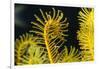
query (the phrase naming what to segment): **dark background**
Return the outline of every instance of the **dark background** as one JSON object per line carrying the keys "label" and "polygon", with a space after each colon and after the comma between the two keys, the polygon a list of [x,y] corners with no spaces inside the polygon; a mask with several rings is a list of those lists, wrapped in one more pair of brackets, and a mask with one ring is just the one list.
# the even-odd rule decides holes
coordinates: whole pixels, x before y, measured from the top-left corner
{"label": "dark background", "polygon": [[[77,17],[79,12],[81,9],[80,7],[73,7],[65,6],[67,7],[61,6],[55,6],[41,5],[37,5],[31,4],[33,5],[29,4],[15,4],[15,41],[17,37],[18,39],[19,37],[19,35],[25,34],[27,32],[32,29],[31,22],[37,19],[34,18],[34,14],[36,14],[40,17],[41,17],[41,13],[40,13],[39,9],[43,9],[41,10],[45,11],[49,12],[47,11],[52,11],[52,8],[55,8],[55,10],[62,10],[63,14],[64,12],[64,17],[67,17],[69,24],[68,30],[70,31],[66,32],[67,35],[68,33],[68,37],[66,37],[67,43],[66,41],[66,46],[70,47],[68,46],[74,46],[80,50],[79,47],[77,38],[77,34],[76,33],[79,28],[79,22]],[[20,23],[21,24],[18,23],[19,21]]]}

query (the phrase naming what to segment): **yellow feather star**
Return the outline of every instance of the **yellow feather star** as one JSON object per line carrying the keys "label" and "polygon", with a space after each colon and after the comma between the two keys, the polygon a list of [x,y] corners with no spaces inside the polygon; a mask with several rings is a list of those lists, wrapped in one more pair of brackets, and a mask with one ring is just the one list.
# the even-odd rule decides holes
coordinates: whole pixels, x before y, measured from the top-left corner
{"label": "yellow feather star", "polygon": [[65,48],[60,51],[62,52],[59,52],[59,50],[63,45],[66,41],[67,40],[63,38],[67,36],[68,36],[68,35],[64,33],[68,31],[68,25],[69,23],[67,22],[67,18],[63,19],[64,15],[62,11],[60,10],[57,11],[53,8],[52,7],[53,13],[54,14],[50,14],[52,13],[51,11],[43,13],[44,12],[40,9],[41,14],[43,18],[39,18],[36,14],[34,15],[36,19],[37,22],[32,22],[32,27],[33,29],[29,32],[34,32],[32,33],[37,35],[33,37],[33,35],[27,34],[19,37],[21,38],[17,39],[16,38],[15,49],[15,62],[17,65],[28,64],[35,64],[52,63],[56,63],[71,62],[80,61],[80,54],[78,50],[79,49],[75,49],[77,48],[71,46],[69,50],[68,47],[64,46],[64,47]]}
{"label": "yellow feather star", "polygon": [[77,38],[79,41],[80,49],[83,51],[81,53],[82,57],[82,61],[89,61],[94,60],[94,9],[91,9],[91,12],[90,10],[86,8],[82,8],[82,11],[79,12],[79,16],[78,16],[80,23],[80,30],[78,30],[77,35],[78,33]]}

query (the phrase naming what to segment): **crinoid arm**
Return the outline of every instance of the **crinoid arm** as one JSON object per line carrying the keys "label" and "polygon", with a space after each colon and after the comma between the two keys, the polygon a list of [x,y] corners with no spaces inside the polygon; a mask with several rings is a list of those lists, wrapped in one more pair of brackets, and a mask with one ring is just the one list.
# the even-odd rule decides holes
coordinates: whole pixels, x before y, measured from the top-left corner
{"label": "crinoid arm", "polygon": [[[48,52],[48,56],[50,61],[50,63],[56,63],[57,62],[56,57],[57,59],[58,51],[59,47],[63,46],[63,45],[66,40],[63,38],[69,35],[63,34],[68,31],[68,24],[70,23],[67,22],[67,18],[64,18],[64,15],[62,11],[60,10],[59,9],[56,14],[56,10],[53,8],[52,8],[53,12],[53,14],[51,14],[51,11],[47,12],[44,12],[40,9],[41,14],[43,18],[42,19],[37,16],[36,14],[34,15],[36,19],[37,22],[38,20],[37,24],[36,22],[32,22],[32,26],[33,30],[30,31],[36,34],[40,36],[38,37],[42,39],[41,41],[44,41],[44,45],[45,45]],[[34,28],[38,30],[34,31]]]}
{"label": "crinoid arm", "polygon": [[86,8],[81,8],[83,9],[79,12],[78,21],[79,19],[80,28],[77,33],[78,35],[77,34],[77,38],[79,41],[80,49],[82,50],[81,53],[82,57],[82,61],[89,61],[94,60],[94,50],[93,52],[94,48],[94,9],[93,8],[90,10]]}
{"label": "crinoid arm", "polygon": [[25,56],[24,54],[20,59],[22,61],[21,64],[46,64],[50,63],[47,55],[47,51],[46,51],[45,47],[37,46],[31,46],[28,50],[28,51]]}
{"label": "crinoid arm", "polygon": [[[75,48],[76,47],[70,46],[70,48],[67,47],[67,46],[64,46],[64,49],[61,51],[58,56],[59,56],[59,59],[58,60],[59,63],[64,63],[64,62],[79,62],[79,61],[82,61],[80,60],[81,59],[81,56],[78,49]],[[69,49],[69,50],[68,50]]]}
{"label": "crinoid arm", "polygon": [[39,64],[44,63],[49,63],[49,60],[46,59],[48,58],[46,52],[48,51],[43,50],[46,48],[38,46],[38,41],[37,43],[38,38],[37,37],[33,37],[33,35],[27,33],[24,35],[23,33],[22,37],[21,35],[19,39],[16,39],[15,46],[15,64],[17,65],[30,64],[37,64],[41,63]]}

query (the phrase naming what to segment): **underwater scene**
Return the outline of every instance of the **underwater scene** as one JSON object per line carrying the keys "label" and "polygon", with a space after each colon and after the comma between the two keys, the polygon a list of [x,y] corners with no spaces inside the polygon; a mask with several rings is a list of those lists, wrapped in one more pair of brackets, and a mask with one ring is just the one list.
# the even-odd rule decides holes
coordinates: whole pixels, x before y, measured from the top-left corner
{"label": "underwater scene", "polygon": [[30,4],[21,4],[15,3],[14,8],[14,30],[15,28],[14,37],[15,35],[14,40],[14,64],[17,65],[25,65],[44,64],[50,64],[61,63],[80,62],[93,61],[94,59],[94,8],[82,7],[61,6],[42,5]]}

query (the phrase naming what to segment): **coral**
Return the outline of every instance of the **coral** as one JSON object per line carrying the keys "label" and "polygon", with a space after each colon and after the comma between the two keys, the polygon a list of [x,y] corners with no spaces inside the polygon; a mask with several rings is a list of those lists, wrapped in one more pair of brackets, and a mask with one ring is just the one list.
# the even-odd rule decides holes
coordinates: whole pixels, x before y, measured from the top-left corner
{"label": "coral", "polygon": [[82,61],[87,61],[94,60],[94,50],[93,52],[94,48],[94,45],[93,47],[94,43],[94,9],[90,10],[86,8],[82,8],[82,11],[79,12],[78,20],[80,21],[79,24],[80,24],[80,28],[77,33],[78,34],[77,37],[78,41],[79,39],[79,44],[82,51],[81,52],[82,57]]}

